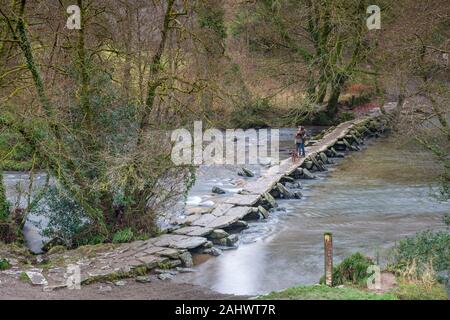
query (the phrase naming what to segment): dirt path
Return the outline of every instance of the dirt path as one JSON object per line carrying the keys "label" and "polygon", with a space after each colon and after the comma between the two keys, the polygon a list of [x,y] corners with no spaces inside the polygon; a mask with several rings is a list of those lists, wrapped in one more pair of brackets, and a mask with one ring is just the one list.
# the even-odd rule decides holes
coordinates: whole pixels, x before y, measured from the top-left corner
{"label": "dirt path", "polygon": [[9,277],[0,277],[0,300],[104,300],[176,300],[180,299],[187,300],[208,300],[246,299],[248,297],[221,294],[206,288],[189,284],[177,283],[170,280],[162,281],[151,275],[151,283],[138,283],[133,279],[124,279],[125,284],[122,286],[118,286],[113,283],[96,283],[84,286],[79,290],[60,289],[49,292],[44,292],[41,286],[34,286],[16,279]]}

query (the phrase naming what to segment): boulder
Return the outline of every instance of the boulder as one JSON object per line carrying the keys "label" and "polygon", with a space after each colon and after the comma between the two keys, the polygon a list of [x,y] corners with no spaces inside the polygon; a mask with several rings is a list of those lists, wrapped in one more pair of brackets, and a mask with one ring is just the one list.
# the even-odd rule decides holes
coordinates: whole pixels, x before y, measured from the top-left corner
{"label": "boulder", "polygon": [[342,139],[343,142],[348,149],[354,151],[359,151],[360,149],[359,147],[352,145],[344,138],[345,139]]}
{"label": "boulder", "polygon": [[[286,185],[285,186],[290,189],[302,189],[302,187],[301,183],[297,182],[293,182],[295,183],[286,183]],[[303,172],[302,170],[302,174],[303,176]],[[301,178],[301,177],[302,176],[298,177]]]}
{"label": "boulder", "polygon": [[227,238],[221,238],[219,239],[212,239],[212,242],[217,245],[222,246],[227,246]]}
{"label": "boulder", "polygon": [[316,176],[314,175],[306,169],[304,169],[303,172],[303,177],[301,178],[306,179],[316,179]]}
{"label": "boulder", "polygon": [[115,281],[114,284],[116,286],[117,286],[121,287],[126,285],[127,283],[126,281],[122,280],[117,280],[119,281]]}
{"label": "boulder", "polygon": [[326,169],[323,164],[324,163],[319,162],[319,160],[315,158],[317,157],[312,157],[312,160],[314,164],[317,169],[317,170],[322,171],[326,171]]}
{"label": "boulder", "polygon": [[227,240],[227,246],[235,246],[239,239],[239,237],[235,234],[230,235],[226,240]]}
{"label": "boulder", "polygon": [[203,250],[204,255],[205,254],[209,254],[213,256],[220,256],[222,254],[222,250],[219,249],[215,247],[211,247],[213,248],[210,248]]}
{"label": "boulder", "polygon": [[159,274],[158,277],[159,279],[163,281],[170,280],[174,279],[174,275],[173,275],[169,273],[161,273],[163,274]]}
{"label": "boulder", "polygon": [[213,245],[212,241],[207,241],[206,243],[201,246],[201,248],[212,248],[213,246]]}
{"label": "boulder", "polygon": [[167,262],[167,266],[170,268],[175,268],[181,266],[183,264],[182,261],[177,259],[178,260],[170,260]]}
{"label": "boulder", "polygon": [[212,193],[221,194],[225,194],[226,192],[226,191],[219,187],[215,186],[212,189]]}
{"label": "boulder", "polygon": [[295,182],[294,178],[289,176],[282,176],[280,180],[280,183],[291,183]]}
{"label": "boulder", "polygon": [[258,206],[258,213],[265,219],[267,219],[269,216],[269,212],[262,206]]}
{"label": "boulder", "polygon": [[194,265],[191,253],[189,251],[185,251],[187,252],[184,252],[179,255],[179,260],[180,258],[183,267],[191,268]]}
{"label": "boulder", "polygon": [[311,170],[314,164],[313,161],[312,162],[309,158],[308,160],[305,160],[302,165],[302,167],[307,169],[310,170]]}
{"label": "boulder", "polygon": [[342,141],[338,141],[334,144],[333,148],[338,151],[345,151],[347,148],[344,142]]}
{"label": "boulder", "polygon": [[295,192],[293,192],[293,197],[296,199],[301,199],[303,196],[301,192],[297,191]]}
{"label": "boulder", "polygon": [[209,234],[209,238],[214,239],[219,239],[228,237],[230,235],[227,232],[221,229],[215,229]]}
{"label": "boulder", "polygon": [[328,159],[325,153],[323,152],[322,151],[319,155],[321,160],[324,164],[327,163],[328,163]]}
{"label": "boulder", "polygon": [[262,206],[267,209],[274,208],[278,206],[278,205],[273,197],[268,193],[264,193],[263,196],[264,199],[263,202]]}
{"label": "boulder", "polygon": [[275,187],[269,192],[272,197],[276,199],[280,198],[281,196],[281,194],[278,188],[276,187]]}
{"label": "boulder", "polygon": [[332,147],[327,150],[330,152],[330,155],[331,153],[330,157],[338,157],[338,152],[334,149],[336,148]]}
{"label": "boulder", "polygon": [[249,228],[249,226],[247,222],[243,220],[238,220],[238,221],[234,223],[231,227],[234,228],[245,229]]}
{"label": "boulder", "polygon": [[288,199],[292,199],[294,197],[292,193],[286,187],[280,183],[279,184],[278,182],[276,186],[278,190],[283,197],[283,198]]}
{"label": "boulder", "polygon": [[303,169],[301,168],[297,168],[290,174],[292,175],[294,179],[300,179],[303,174]]}
{"label": "boulder", "polygon": [[31,270],[25,271],[25,273],[29,279],[32,285],[48,285],[48,283],[46,279],[41,272],[41,270],[33,270],[35,269]]}
{"label": "boulder", "polygon": [[247,220],[258,220],[262,218],[262,217],[258,209],[259,208],[254,207],[244,218]]}
{"label": "boulder", "polygon": [[238,175],[241,176],[250,177],[254,177],[254,173],[250,170],[244,167],[243,167],[238,171]]}
{"label": "boulder", "polygon": [[151,282],[151,278],[148,276],[137,276],[135,279],[136,282],[141,283],[149,283]]}

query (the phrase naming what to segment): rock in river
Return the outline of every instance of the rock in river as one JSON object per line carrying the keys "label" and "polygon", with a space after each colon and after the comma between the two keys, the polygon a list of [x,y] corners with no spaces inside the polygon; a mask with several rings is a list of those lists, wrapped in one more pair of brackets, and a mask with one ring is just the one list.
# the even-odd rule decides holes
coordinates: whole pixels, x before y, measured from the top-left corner
{"label": "rock in river", "polygon": [[238,174],[239,176],[254,177],[254,173],[250,170],[244,167],[242,167],[241,170],[238,171]]}
{"label": "rock in river", "polygon": [[190,268],[194,265],[191,253],[188,251],[185,252],[179,255],[179,257],[182,263],[183,267]]}
{"label": "rock in river", "polygon": [[285,200],[286,199],[292,199],[294,196],[283,184],[279,183],[278,182],[276,186],[278,190]]}
{"label": "rock in river", "polygon": [[226,191],[219,187],[215,186],[212,189],[212,193],[221,194],[225,194],[226,192]]}
{"label": "rock in river", "polygon": [[236,234],[234,234],[230,235],[227,239],[227,246],[236,246],[234,245],[238,242],[239,238]]}
{"label": "rock in river", "polygon": [[222,254],[222,250],[219,249],[215,247],[211,247],[213,248],[210,248],[203,250],[204,255],[205,254],[209,254],[213,256],[220,256]]}
{"label": "rock in river", "polygon": [[209,235],[210,238],[213,239],[220,239],[228,237],[230,235],[227,232],[221,229],[214,229]]}
{"label": "rock in river", "polygon": [[307,170],[306,168],[304,169],[303,170],[303,177],[301,178],[306,179],[314,179],[317,177],[308,171],[310,170]]}

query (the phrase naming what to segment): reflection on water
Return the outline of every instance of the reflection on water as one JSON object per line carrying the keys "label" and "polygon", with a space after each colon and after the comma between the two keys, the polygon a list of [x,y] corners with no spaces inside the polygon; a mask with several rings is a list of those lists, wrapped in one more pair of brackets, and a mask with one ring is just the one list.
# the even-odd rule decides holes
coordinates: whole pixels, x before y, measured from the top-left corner
{"label": "reflection on water", "polygon": [[409,147],[396,145],[391,137],[381,141],[371,142],[372,146],[364,151],[350,155],[314,181],[304,181],[304,198],[300,200],[279,201],[280,206],[286,210],[273,213],[270,219],[262,223],[255,223],[241,235],[241,244],[238,249],[230,251],[215,259],[211,259],[197,266],[199,272],[183,275],[179,280],[206,286],[223,293],[246,294],[257,294],[285,288],[293,285],[317,283],[323,272],[323,233],[330,231],[334,236],[335,263],[351,253],[359,251],[374,257],[379,253],[383,256],[396,241],[406,236],[428,228],[443,228],[442,214],[450,211],[450,203],[441,203],[432,198],[430,183],[435,180],[438,170],[425,154]]}
{"label": "reflection on water", "polygon": [[[26,208],[33,197],[46,183],[48,183],[46,174],[41,172],[36,173],[33,177],[33,183],[30,191],[30,176],[28,173],[20,172],[4,172],[3,176],[6,189],[6,195],[8,199],[15,207]],[[40,252],[44,241],[48,239],[40,235],[40,230],[36,227],[35,223],[40,221],[45,224],[46,220],[41,217],[37,217],[29,214],[22,231],[28,247],[34,252]]]}

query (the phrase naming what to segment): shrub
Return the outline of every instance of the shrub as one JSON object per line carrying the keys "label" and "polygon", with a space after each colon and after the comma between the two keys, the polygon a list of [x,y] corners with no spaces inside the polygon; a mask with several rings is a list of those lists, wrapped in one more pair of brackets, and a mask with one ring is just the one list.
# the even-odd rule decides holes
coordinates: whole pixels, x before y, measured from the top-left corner
{"label": "shrub", "polygon": [[6,192],[3,181],[3,177],[1,173],[0,174],[0,223],[1,221],[5,221],[8,219],[10,212],[10,205],[6,197]]}
{"label": "shrub", "polygon": [[131,228],[125,228],[125,229],[117,231],[113,236],[112,242],[115,243],[125,243],[129,242],[133,239],[134,235],[133,230],[132,232]]}
{"label": "shrub", "polygon": [[444,271],[448,272],[450,269],[450,234],[445,231],[440,231],[434,232],[429,230],[417,234],[414,236],[403,239],[395,246],[393,250],[394,268],[401,270],[415,261],[417,264],[417,272],[422,272],[424,267],[431,260],[434,268],[437,272]]}
{"label": "shrub", "polygon": [[50,238],[58,238],[64,241],[65,244],[70,247],[72,245],[74,237],[83,231],[85,227],[89,222],[87,215],[83,208],[69,196],[67,192],[55,186],[51,186],[43,193],[38,201],[31,207],[30,214],[45,218],[49,221],[45,226],[40,222],[35,223],[36,226],[41,228],[41,235]]}
{"label": "shrub", "polygon": [[0,259],[0,271],[2,270],[6,270],[10,268],[11,266],[8,260],[6,259]]}
{"label": "shrub", "polygon": [[[365,286],[368,278],[367,270],[369,266],[374,264],[372,260],[358,252],[346,258],[338,265],[333,268],[333,286],[351,283],[352,284],[361,286]],[[319,283],[324,283],[324,277],[322,277]]]}

